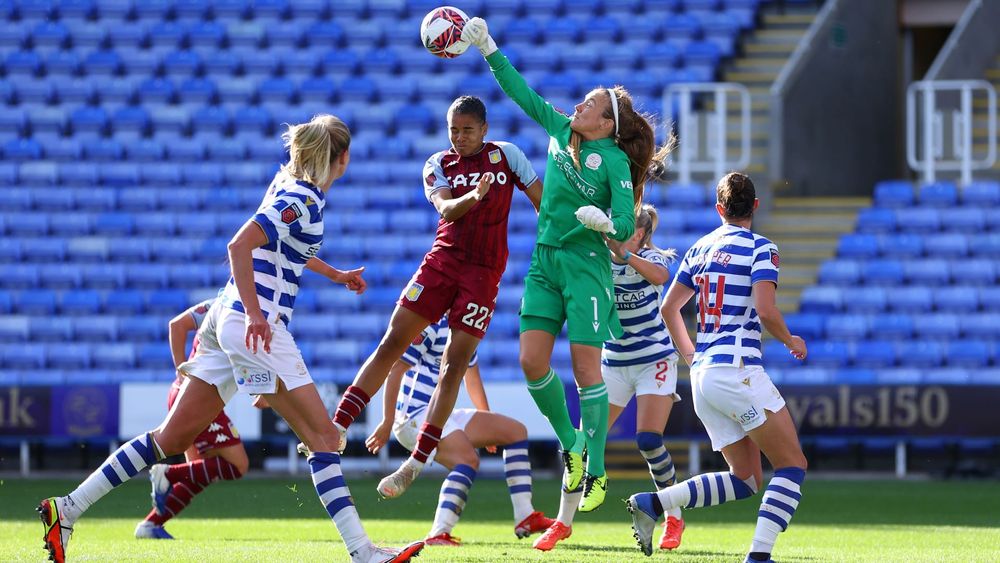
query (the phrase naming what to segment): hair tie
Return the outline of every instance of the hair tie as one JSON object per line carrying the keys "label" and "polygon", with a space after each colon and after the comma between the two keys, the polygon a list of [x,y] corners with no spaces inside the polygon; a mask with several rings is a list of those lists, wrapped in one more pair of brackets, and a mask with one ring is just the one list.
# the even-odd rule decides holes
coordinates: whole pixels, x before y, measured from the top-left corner
{"label": "hair tie", "polygon": [[619,126],[619,106],[617,97],[612,88],[606,88],[610,98],[615,127],[614,134],[616,138],[618,136]]}

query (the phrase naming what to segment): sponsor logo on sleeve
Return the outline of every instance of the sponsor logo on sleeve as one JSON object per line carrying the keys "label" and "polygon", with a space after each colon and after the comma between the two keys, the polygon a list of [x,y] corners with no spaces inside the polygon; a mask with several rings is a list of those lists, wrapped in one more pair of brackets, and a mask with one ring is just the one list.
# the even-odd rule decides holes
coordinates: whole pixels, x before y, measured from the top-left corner
{"label": "sponsor logo on sleeve", "polygon": [[281,218],[282,222],[286,224],[290,224],[294,222],[303,215],[297,204],[293,203],[281,211]]}

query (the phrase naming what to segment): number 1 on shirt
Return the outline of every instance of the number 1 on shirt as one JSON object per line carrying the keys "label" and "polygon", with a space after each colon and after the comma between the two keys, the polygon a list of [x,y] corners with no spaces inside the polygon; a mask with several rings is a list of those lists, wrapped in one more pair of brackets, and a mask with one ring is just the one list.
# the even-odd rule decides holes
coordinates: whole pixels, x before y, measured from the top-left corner
{"label": "number 1 on shirt", "polygon": [[706,332],[706,316],[710,316],[715,317],[713,332],[717,332],[721,326],[721,321],[724,295],[725,281],[725,275],[718,275],[715,282],[716,288],[713,304],[709,304],[710,296],[710,287],[711,283],[709,274],[695,276],[695,282],[700,289],[698,297],[699,331]]}

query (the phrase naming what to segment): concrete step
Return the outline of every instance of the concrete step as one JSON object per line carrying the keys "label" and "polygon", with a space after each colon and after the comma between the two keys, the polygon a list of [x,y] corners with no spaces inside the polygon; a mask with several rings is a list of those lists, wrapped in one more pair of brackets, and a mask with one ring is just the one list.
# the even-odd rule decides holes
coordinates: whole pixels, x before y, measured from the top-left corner
{"label": "concrete step", "polygon": [[871,206],[873,200],[869,197],[781,197],[773,199],[773,210],[795,213],[824,213],[828,211],[841,213],[854,212],[862,208]]}
{"label": "concrete step", "polygon": [[805,13],[787,13],[783,14],[773,13],[763,15],[763,19],[764,25],[768,27],[778,25],[794,25],[800,28],[807,28],[815,18],[815,12],[809,12]]}
{"label": "concrete step", "polygon": [[989,80],[993,81],[994,80],[1000,80],[1000,68],[990,68],[985,73],[985,77]]}
{"label": "concrete step", "polygon": [[787,61],[787,57],[760,56],[758,57],[744,57],[736,59],[732,63],[732,68],[749,71],[771,71],[778,72],[783,68]]}
{"label": "concrete step", "polygon": [[741,69],[725,72],[723,76],[726,81],[734,82],[758,84],[764,84],[768,85],[772,84],[778,75],[778,71],[745,71]]}
{"label": "concrete step", "polygon": [[756,42],[751,38],[746,41],[743,45],[744,52],[750,55],[773,57],[776,56],[783,56],[786,58],[791,55],[797,45],[797,42],[786,42],[782,43],[766,42]]}
{"label": "concrete step", "polygon": [[752,44],[791,45],[793,49],[805,33],[806,29],[771,29],[765,28],[755,32],[748,41],[748,44]]}

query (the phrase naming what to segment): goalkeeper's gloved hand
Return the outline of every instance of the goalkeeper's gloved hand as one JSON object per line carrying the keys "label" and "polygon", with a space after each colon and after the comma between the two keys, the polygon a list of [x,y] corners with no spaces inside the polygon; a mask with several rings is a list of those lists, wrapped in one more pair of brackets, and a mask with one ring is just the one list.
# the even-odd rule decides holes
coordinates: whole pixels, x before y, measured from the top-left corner
{"label": "goalkeeper's gloved hand", "polygon": [[576,211],[575,215],[579,222],[587,228],[598,232],[616,234],[612,220],[601,210],[594,206],[585,206],[580,208]]}
{"label": "goalkeeper's gloved hand", "polygon": [[479,17],[474,17],[465,23],[462,32],[461,39],[468,42],[477,47],[484,57],[490,55],[498,49],[497,45],[490,35],[486,21]]}

